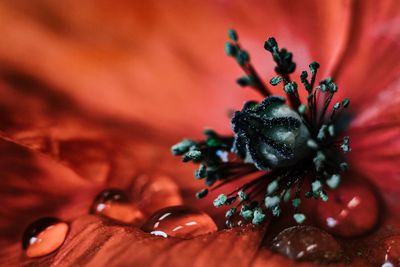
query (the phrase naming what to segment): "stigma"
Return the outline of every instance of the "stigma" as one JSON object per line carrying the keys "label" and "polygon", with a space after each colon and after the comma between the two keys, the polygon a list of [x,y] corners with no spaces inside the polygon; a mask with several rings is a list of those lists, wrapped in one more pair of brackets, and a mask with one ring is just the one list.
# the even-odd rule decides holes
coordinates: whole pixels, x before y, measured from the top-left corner
{"label": "stigma", "polygon": [[[312,198],[325,202],[329,198],[326,189],[336,189],[340,184],[342,173],[347,170],[346,154],[351,151],[350,138],[342,135],[343,128],[341,118],[343,111],[351,104],[348,98],[335,103],[331,102],[339,88],[330,76],[317,83],[316,78],[320,65],[316,62],[311,63],[308,70],[302,71],[300,75],[300,85],[291,79],[296,67],[292,53],[284,48],[280,48],[274,38],[269,38],[264,45],[265,50],[270,53],[276,64],[275,71],[278,76],[272,77],[267,84],[258,74],[253,66],[248,52],[241,47],[237,33],[229,29],[228,34],[230,40],[225,45],[226,54],[235,59],[246,75],[237,78],[237,83],[243,87],[250,87],[262,95],[261,101],[247,101],[241,110],[234,112],[231,121],[232,135],[223,136],[210,129],[204,131],[205,140],[186,139],[171,148],[173,155],[181,155],[184,162],[200,164],[194,175],[197,180],[204,180],[206,187],[195,194],[197,198],[206,197],[210,191],[234,182],[239,185],[236,189],[219,195],[213,202],[215,207],[229,206],[226,215],[228,226],[232,226],[232,220],[238,216],[255,224],[260,224],[269,216],[282,216],[281,205],[285,202],[291,203],[293,208],[292,217],[299,225],[306,220],[306,216],[298,211],[303,198]],[[281,87],[286,97],[272,96],[270,87]],[[300,86],[307,92],[307,98],[302,100],[299,95]],[[251,180],[243,179],[251,175]]]}
{"label": "stigma", "polygon": [[234,141],[232,151],[239,155],[248,163],[253,163],[259,170],[268,170],[276,168],[289,167],[294,165],[311,152],[307,145],[307,141],[310,137],[309,131],[299,114],[286,105],[284,99],[279,97],[267,97],[261,103],[247,102],[241,111],[235,112],[232,121],[232,128],[234,132]]}

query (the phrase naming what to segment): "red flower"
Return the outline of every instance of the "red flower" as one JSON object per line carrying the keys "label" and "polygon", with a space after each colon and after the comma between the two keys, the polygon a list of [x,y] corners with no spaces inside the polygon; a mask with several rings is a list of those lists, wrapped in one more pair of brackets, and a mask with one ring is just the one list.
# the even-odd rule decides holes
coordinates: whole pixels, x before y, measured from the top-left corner
{"label": "red flower", "polygon": [[[292,50],[299,70],[316,60],[321,64],[321,77],[332,75],[339,85],[338,100],[345,96],[351,99],[351,113],[354,117],[348,130],[352,138],[351,168],[369,179],[379,191],[386,208],[379,228],[359,242],[371,248],[378,246],[381,238],[398,233],[400,208],[398,204],[400,171],[399,111],[400,97],[399,1],[309,1],[255,1],[249,2],[229,1],[171,1],[167,4],[161,1],[137,3],[130,1],[63,2],[43,1],[30,2],[4,1],[0,2],[0,27],[2,38],[0,45],[0,110],[1,114],[0,177],[0,262],[5,266],[34,265],[151,266],[312,266],[312,264],[294,262],[263,247],[262,242],[265,229],[237,228],[187,240],[167,239],[151,236],[134,227],[120,226],[86,213],[97,193],[107,187],[136,188],[140,175],[170,175],[179,187],[185,204],[204,208],[210,213],[217,213],[210,205],[211,200],[195,202],[192,195],[201,185],[192,181],[192,168],[181,164],[169,154],[169,146],[184,136],[196,136],[205,125],[228,133],[229,121],[224,112],[233,108],[238,109],[245,99],[258,97],[254,93],[235,88],[233,81],[240,71],[223,53],[226,29],[234,27],[242,34],[241,40],[252,53],[252,61],[261,70],[273,70],[273,62],[261,47],[267,36],[275,36],[280,43]],[[44,216],[55,216],[71,222],[71,228],[66,240],[58,251],[42,258],[27,259],[21,248],[20,236],[31,221]],[[366,266],[365,257],[356,257],[352,266]],[[181,200],[170,199],[171,203],[158,203],[153,205],[163,207]],[[260,74],[269,80],[273,75],[272,71]]]}

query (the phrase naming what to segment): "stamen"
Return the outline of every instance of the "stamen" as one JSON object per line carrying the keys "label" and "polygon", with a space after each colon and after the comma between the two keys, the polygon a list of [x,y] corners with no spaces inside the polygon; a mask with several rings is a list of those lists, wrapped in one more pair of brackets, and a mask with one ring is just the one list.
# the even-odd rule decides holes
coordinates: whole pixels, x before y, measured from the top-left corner
{"label": "stamen", "polygon": [[215,207],[220,207],[226,204],[227,200],[227,196],[223,194],[220,194],[214,201],[213,203]]}
{"label": "stamen", "polygon": [[208,193],[208,189],[202,189],[202,190],[196,193],[196,198],[200,199],[205,197],[205,195],[206,197]]}
{"label": "stamen", "polygon": [[297,213],[293,215],[293,217],[298,224],[301,224],[305,221],[306,217],[305,215],[300,213]]}
{"label": "stamen", "polygon": [[340,176],[339,174],[333,174],[326,182],[328,186],[332,189],[336,189],[338,186],[340,182],[341,177]]}
{"label": "stamen", "polygon": [[[225,44],[226,53],[237,61],[246,74],[236,80],[241,87],[251,86],[265,97],[261,102],[247,101],[241,110],[234,113],[231,121],[233,136],[222,136],[211,130],[204,130],[205,140],[197,141],[186,139],[170,148],[173,154],[182,156],[184,162],[192,162],[200,165],[194,173],[195,179],[202,179],[209,188],[205,188],[196,193],[197,198],[207,197],[209,191],[213,191],[233,182],[238,184],[236,189],[219,195],[213,202],[215,207],[229,206],[236,202],[235,206],[228,209],[225,215],[227,219],[226,225],[233,226],[232,220],[236,214],[255,224],[261,224],[267,217],[266,211],[275,216],[281,216],[281,203],[291,201],[293,208],[293,219],[300,224],[306,220],[305,215],[297,211],[304,197],[327,201],[329,197],[324,187],[335,189],[340,185],[340,172],[348,170],[348,164],[337,154],[340,149],[345,153],[351,152],[349,136],[344,137],[342,141],[336,139],[341,129],[335,121],[341,112],[349,106],[350,101],[346,99],[335,103],[330,114],[326,114],[338,88],[331,78],[324,79],[315,87],[317,72],[320,66],[316,61],[309,65],[311,76],[306,71],[302,71],[300,76],[301,84],[308,93],[306,105],[301,103],[298,92],[299,88],[298,84],[290,79],[290,75],[295,71],[296,65],[293,61],[293,55],[284,48],[280,49],[275,39],[270,37],[263,46],[271,55],[276,64],[275,72],[279,75],[268,80],[273,87],[282,83],[291,107],[287,106],[283,97],[270,96],[269,90],[251,65],[249,55],[238,42],[238,35],[233,29],[227,32],[230,41]],[[310,189],[303,195],[302,185],[306,177],[312,177]]]}
{"label": "stamen", "polygon": [[236,60],[243,70],[247,75],[247,76],[240,78],[237,82],[242,86],[250,86],[259,92],[265,97],[271,95],[271,94],[267,86],[264,84],[252,65],[251,66],[249,54],[241,48],[236,31],[232,30],[227,31],[229,37],[233,43],[229,42],[225,43],[225,50],[228,55],[236,58]]}

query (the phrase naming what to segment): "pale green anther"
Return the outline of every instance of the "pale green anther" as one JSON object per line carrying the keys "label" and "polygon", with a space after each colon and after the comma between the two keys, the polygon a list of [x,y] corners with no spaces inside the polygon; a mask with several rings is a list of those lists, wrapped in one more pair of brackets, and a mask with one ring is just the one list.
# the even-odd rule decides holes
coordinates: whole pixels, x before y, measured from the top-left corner
{"label": "pale green anther", "polygon": [[341,147],[344,153],[347,153],[351,151],[351,149],[349,145],[350,141],[350,138],[347,136],[345,136],[343,140],[343,145],[342,143]]}
{"label": "pale green anther", "polygon": [[288,202],[289,201],[291,196],[291,192],[290,188],[286,190],[284,195],[283,198],[285,202]]}
{"label": "pale green anther", "polygon": [[236,208],[231,208],[226,212],[225,217],[227,218],[231,218],[236,212]]}
{"label": "pale green anther", "polygon": [[249,220],[253,219],[253,211],[251,210],[244,210],[246,211],[241,211],[240,214],[243,218]]}
{"label": "pale green anther", "polygon": [[289,83],[285,84],[284,89],[284,91],[288,94],[292,94],[296,92],[297,88],[297,84],[294,82]]}
{"label": "pale green anther", "polygon": [[322,140],[326,137],[326,133],[328,126],[324,124],[324,126],[323,124],[319,130],[317,137],[318,140]]}
{"label": "pale green anther", "polygon": [[300,213],[297,213],[293,215],[293,217],[298,224],[301,224],[305,221],[306,217],[304,214]]}
{"label": "pale green anther", "polygon": [[218,179],[214,176],[207,176],[205,179],[205,184],[208,186],[212,186],[217,180]]}
{"label": "pale green anther", "polygon": [[278,181],[275,180],[269,184],[267,188],[267,193],[270,194],[274,192],[275,192],[278,187]]}
{"label": "pale green anther", "polygon": [[266,215],[262,213],[263,212],[259,209],[256,209],[254,212],[252,222],[253,224],[257,225],[261,223],[265,220]]}
{"label": "pale green anther", "polygon": [[236,61],[237,59],[238,64],[242,66],[246,64],[250,61],[250,57],[247,51],[243,50],[239,50],[236,56]]}
{"label": "pale green anther", "polygon": [[335,189],[337,188],[340,183],[341,177],[339,174],[333,174],[330,178],[326,180],[326,183],[330,188]]}
{"label": "pale green anther", "polygon": [[324,162],[326,159],[325,155],[322,153],[324,152],[318,151],[316,156],[313,159],[314,164],[317,171],[320,171],[324,165]]}
{"label": "pale green anther", "polygon": [[208,193],[208,189],[202,189],[201,191],[197,192],[195,196],[196,196],[197,199],[200,199],[205,197],[205,195],[206,197]]}
{"label": "pale green anther", "polygon": [[347,171],[349,168],[348,163],[344,162],[340,163],[340,169],[343,171]]}
{"label": "pale green anther", "polygon": [[332,83],[330,87],[330,92],[333,93],[337,92],[338,88],[336,84],[337,83]]}
{"label": "pale green anther", "polygon": [[232,40],[236,42],[237,40],[238,42],[238,35],[236,31],[232,29],[229,29],[228,32],[228,37]]}
{"label": "pale green anther", "polygon": [[328,195],[322,191],[321,190],[319,194],[321,199],[326,202],[327,200],[328,202]]}
{"label": "pale green anther", "polygon": [[333,109],[338,110],[340,108],[341,104],[342,103],[338,102],[334,104]]}
{"label": "pale green anther", "polygon": [[273,215],[273,216],[277,217],[280,216],[281,212],[281,210],[279,206],[276,206],[272,208],[271,211]]}
{"label": "pale green anther", "polygon": [[186,162],[191,160],[195,161],[195,162],[200,160],[202,158],[202,154],[201,151],[197,150],[191,150],[187,152],[183,157],[183,161]]}
{"label": "pale green anther", "polygon": [[308,139],[307,142],[307,146],[312,149],[317,150],[319,147],[317,143],[312,139]]}
{"label": "pale green anther", "polygon": [[207,169],[205,165],[204,164],[200,164],[199,169],[195,171],[195,175],[194,173],[195,179],[201,179],[206,177],[207,175]]}
{"label": "pale green anther", "polygon": [[301,203],[301,199],[299,198],[294,198],[292,201],[292,205],[297,208]]}
{"label": "pale green anther", "polygon": [[265,199],[265,205],[267,208],[271,208],[276,206],[279,205],[280,202],[280,198],[277,196],[271,196],[273,197],[267,196]]}
{"label": "pale green anther", "polygon": [[322,189],[322,186],[321,181],[317,180],[315,181],[311,184],[312,191],[315,193],[318,192]]}
{"label": "pale green anther", "polygon": [[282,80],[283,79],[279,76],[275,76],[277,77],[273,77],[270,81],[270,84],[273,86],[275,86],[279,84]]}
{"label": "pale green anther", "polygon": [[229,42],[226,42],[225,45],[225,53],[229,56],[236,56],[236,55],[238,51],[238,50],[237,46]]}
{"label": "pale green anther", "polygon": [[304,114],[306,111],[306,107],[307,109],[306,105],[302,104],[298,107],[298,111],[300,114]]}
{"label": "pale green anther", "polygon": [[312,62],[309,66],[310,70],[312,74],[315,74],[317,70],[318,70],[320,66],[318,62]]}
{"label": "pale green anther", "polygon": [[189,150],[192,146],[196,145],[196,142],[195,142],[191,140],[186,139],[176,144],[171,147],[171,151],[173,155],[181,155]]}
{"label": "pale green anther", "polygon": [[227,196],[223,194],[221,194],[213,201],[213,205],[216,207],[220,207],[222,206],[226,203],[227,199]]}
{"label": "pale green anther", "polygon": [[239,78],[238,78],[236,82],[238,82],[236,83],[243,87],[252,85],[253,83],[253,78],[250,76],[243,76]]}
{"label": "pale green anther", "polygon": [[243,201],[248,199],[248,195],[243,191],[241,189],[238,193],[238,198],[239,196],[240,201]]}
{"label": "pale green anther", "polygon": [[342,103],[343,107],[346,108],[349,106],[350,102],[351,101],[347,98],[343,100]]}
{"label": "pale green anther", "polygon": [[335,136],[335,130],[333,125],[329,125],[328,130],[329,134],[331,137]]}

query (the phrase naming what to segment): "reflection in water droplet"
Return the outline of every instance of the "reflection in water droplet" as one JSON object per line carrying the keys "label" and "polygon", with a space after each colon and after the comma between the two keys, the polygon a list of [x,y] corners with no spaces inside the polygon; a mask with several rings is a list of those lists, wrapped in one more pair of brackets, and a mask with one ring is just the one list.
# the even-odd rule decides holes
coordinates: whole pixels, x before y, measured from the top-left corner
{"label": "reflection in water droplet", "polygon": [[23,237],[22,242],[22,246],[25,252],[28,257],[38,257],[47,255],[53,252],[59,248],[63,243],[66,238],[69,229],[69,225],[56,218],[47,217],[38,220],[29,225],[25,231]]}
{"label": "reflection in water droplet", "polygon": [[130,192],[132,197],[138,204],[138,205],[142,211],[149,215],[163,208],[173,206],[182,205],[183,201],[178,187],[174,181],[168,176],[159,174],[153,175],[146,175],[144,174],[137,177]]}
{"label": "reflection in water droplet", "polygon": [[141,227],[143,231],[159,236],[167,237],[169,236],[183,238],[189,238],[217,231],[217,226],[211,217],[205,213],[190,207],[182,206],[173,206],[161,210],[152,215],[148,221]]}
{"label": "reflection in water droplet", "polygon": [[117,189],[107,189],[98,194],[93,203],[90,210],[91,213],[101,215],[115,220],[123,223],[130,224],[140,225],[144,220],[144,216],[140,209],[133,203],[131,202],[129,197],[124,191]]}
{"label": "reflection in water droplet", "polygon": [[327,202],[319,201],[317,207],[317,213],[316,217],[318,221],[319,226],[331,234],[337,235],[345,237],[349,237],[361,235],[371,230],[376,224],[378,220],[379,208],[378,202],[376,197],[370,188],[363,183],[352,180],[347,180],[339,187],[329,193],[329,199]]}
{"label": "reflection in water droplet", "polygon": [[291,259],[298,260],[303,260],[327,262],[332,262],[336,261],[340,258],[342,251],[340,246],[336,240],[329,234],[317,228],[309,226],[295,226],[286,229],[281,232],[273,239],[272,244],[273,249]]}
{"label": "reflection in water droplet", "polygon": [[374,264],[374,266],[390,267],[391,266],[400,266],[400,235],[396,235],[387,238],[374,245],[370,253],[369,254],[369,258],[370,262]]}

